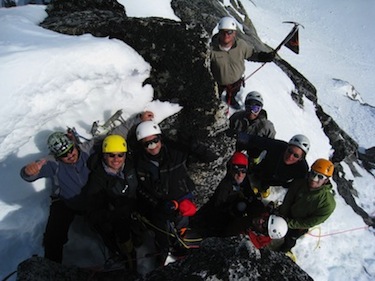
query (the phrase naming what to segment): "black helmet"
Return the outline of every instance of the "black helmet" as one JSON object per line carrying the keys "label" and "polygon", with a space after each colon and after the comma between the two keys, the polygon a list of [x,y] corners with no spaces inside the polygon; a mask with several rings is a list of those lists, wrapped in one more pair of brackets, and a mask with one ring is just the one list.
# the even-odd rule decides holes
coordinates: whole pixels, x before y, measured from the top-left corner
{"label": "black helmet", "polygon": [[62,132],[53,132],[49,137],[47,142],[49,150],[57,157],[58,157],[62,155],[74,146],[74,144],[72,140],[68,138],[66,134]]}

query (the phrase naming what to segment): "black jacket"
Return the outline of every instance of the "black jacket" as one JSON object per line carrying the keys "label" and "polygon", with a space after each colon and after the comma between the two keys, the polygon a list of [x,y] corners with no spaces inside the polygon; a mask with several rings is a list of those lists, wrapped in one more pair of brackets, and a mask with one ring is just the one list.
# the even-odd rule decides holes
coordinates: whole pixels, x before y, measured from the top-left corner
{"label": "black jacket", "polygon": [[124,178],[114,175],[108,174],[104,169],[101,154],[95,154],[88,159],[88,166],[91,171],[87,185],[88,207],[88,214],[90,221],[100,223],[111,218],[111,216],[120,216],[130,218],[131,211],[135,210],[136,204],[136,191],[138,183],[135,171],[130,159],[127,158],[125,162],[126,163],[123,170]]}
{"label": "black jacket", "polygon": [[288,187],[292,180],[303,178],[307,175],[308,169],[308,165],[305,159],[302,159],[294,164],[290,165],[286,165],[283,160],[284,154],[288,146],[287,142],[280,140],[266,138],[262,137],[252,136],[246,148],[250,156],[251,156],[252,151],[266,150],[266,154],[263,160],[257,165],[256,164],[251,172],[253,177],[260,182],[261,186],[263,189],[269,186],[279,186]]}

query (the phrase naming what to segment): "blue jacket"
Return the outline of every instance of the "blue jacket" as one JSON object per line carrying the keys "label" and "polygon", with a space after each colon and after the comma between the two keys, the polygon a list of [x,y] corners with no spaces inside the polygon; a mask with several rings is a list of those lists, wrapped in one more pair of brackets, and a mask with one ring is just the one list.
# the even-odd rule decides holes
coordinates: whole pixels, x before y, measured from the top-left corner
{"label": "blue jacket", "polygon": [[94,140],[78,145],[80,152],[77,163],[73,164],[67,164],[56,159],[53,155],[49,155],[45,158],[47,162],[40,170],[39,174],[32,176],[28,176],[25,172],[25,165],[21,170],[20,175],[25,181],[32,182],[41,178],[48,178],[52,180],[52,196],[58,197],[66,202],[68,206],[74,209],[81,210],[85,207],[83,203],[83,199],[80,192],[87,182],[90,170],[88,168],[86,163],[89,157],[94,151]]}

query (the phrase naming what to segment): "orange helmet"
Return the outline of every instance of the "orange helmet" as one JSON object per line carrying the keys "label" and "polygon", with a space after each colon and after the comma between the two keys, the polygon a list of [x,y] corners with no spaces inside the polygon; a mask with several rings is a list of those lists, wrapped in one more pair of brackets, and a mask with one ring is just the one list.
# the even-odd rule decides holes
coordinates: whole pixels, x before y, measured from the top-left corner
{"label": "orange helmet", "polygon": [[317,159],[313,164],[311,167],[312,170],[316,172],[324,175],[328,177],[331,177],[333,174],[334,169],[334,165],[331,161],[324,159]]}

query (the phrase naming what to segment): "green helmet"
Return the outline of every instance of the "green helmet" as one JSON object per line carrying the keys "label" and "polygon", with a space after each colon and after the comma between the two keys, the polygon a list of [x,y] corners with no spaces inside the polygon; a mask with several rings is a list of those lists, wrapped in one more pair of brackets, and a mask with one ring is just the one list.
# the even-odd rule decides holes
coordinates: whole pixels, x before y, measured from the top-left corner
{"label": "green helmet", "polygon": [[62,132],[53,132],[48,138],[47,144],[50,151],[52,153],[57,157],[61,156],[62,155],[70,149],[74,144],[72,140],[68,138],[66,134]]}

